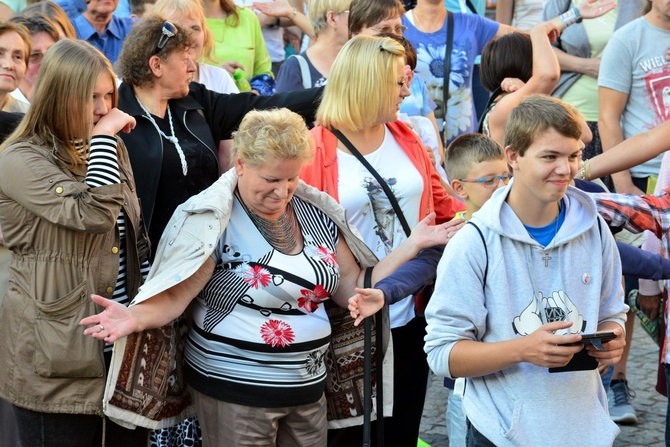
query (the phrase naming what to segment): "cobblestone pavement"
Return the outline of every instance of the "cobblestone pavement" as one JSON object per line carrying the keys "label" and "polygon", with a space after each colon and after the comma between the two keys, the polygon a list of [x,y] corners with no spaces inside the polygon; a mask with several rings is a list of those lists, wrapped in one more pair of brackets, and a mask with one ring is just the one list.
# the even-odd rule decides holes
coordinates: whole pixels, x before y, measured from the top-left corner
{"label": "cobblestone pavement", "polygon": [[[657,368],[658,348],[640,326],[637,326],[633,335],[632,350],[629,357],[627,372],[630,387],[637,394],[632,403],[636,409],[639,420],[636,425],[620,426],[621,432],[614,443],[614,447],[662,447],[664,443],[665,418],[667,399],[655,391]],[[432,376],[428,391],[421,427],[421,438],[432,447],[448,447],[448,439],[445,427],[445,413],[447,398],[447,392],[443,386],[441,377]]]}

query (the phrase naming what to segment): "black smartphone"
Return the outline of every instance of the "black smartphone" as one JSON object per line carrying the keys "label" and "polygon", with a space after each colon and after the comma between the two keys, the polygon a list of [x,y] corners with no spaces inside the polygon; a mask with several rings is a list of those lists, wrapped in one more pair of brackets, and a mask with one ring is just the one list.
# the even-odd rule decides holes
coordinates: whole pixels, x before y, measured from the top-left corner
{"label": "black smartphone", "polygon": [[[598,364],[597,360],[588,354],[585,346],[582,350],[575,354],[568,364],[562,367],[549,368],[550,373],[566,372],[575,371],[592,370],[597,368]],[[568,345],[587,344],[591,344],[597,348],[602,347],[602,345],[617,337],[613,332],[598,332],[600,333],[582,334],[582,340],[577,343],[568,344]]]}
{"label": "black smartphone", "polygon": [[609,341],[616,338],[616,335],[612,332],[599,332],[595,333],[587,334],[582,334],[582,339],[580,342],[567,344],[567,345],[572,346],[579,344],[590,344],[596,346],[597,349],[598,346],[608,342]]}

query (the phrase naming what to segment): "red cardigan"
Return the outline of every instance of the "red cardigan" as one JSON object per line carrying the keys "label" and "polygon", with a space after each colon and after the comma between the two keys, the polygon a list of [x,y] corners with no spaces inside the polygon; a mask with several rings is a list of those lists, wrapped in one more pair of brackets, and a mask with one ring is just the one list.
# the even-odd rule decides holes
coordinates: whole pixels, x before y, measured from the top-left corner
{"label": "red cardigan", "polygon": [[[446,193],[441,184],[439,176],[432,165],[424,147],[415,133],[401,121],[386,123],[386,125],[402,149],[406,153],[421,176],[424,184],[420,207],[421,213],[420,220],[435,210],[437,215],[436,219],[437,223],[441,223],[452,220],[456,213],[466,209],[465,204]],[[327,193],[339,202],[338,187],[337,139],[333,133],[321,126],[316,126],[311,132],[316,142],[316,149],[313,161],[309,164],[303,166],[300,176],[303,181]]]}

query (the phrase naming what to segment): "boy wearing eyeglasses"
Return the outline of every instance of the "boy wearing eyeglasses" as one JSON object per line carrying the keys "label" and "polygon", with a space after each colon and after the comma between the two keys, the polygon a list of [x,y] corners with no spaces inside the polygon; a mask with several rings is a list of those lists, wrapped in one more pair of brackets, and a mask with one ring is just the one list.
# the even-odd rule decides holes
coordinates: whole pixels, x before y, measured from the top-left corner
{"label": "boy wearing eyeglasses", "polygon": [[467,209],[461,217],[467,220],[471,219],[473,213],[477,212],[491,197],[497,189],[508,184],[511,177],[508,166],[501,148],[495,141],[485,135],[472,133],[459,136],[447,147],[446,164],[447,175],[451,182],[451,186],[455,193],[465,201]]}
{"label": "boy wearing eyeglasses", "polygon": [[[425,348],[431,369],[438,375],[467,378],[463,406],[468,419],[467,446],[563,445],[611,445],[619,430],[607,415],[607,398],[596,368],[597,364],[613,364],[619,360],[624,346],[624,325],[628,308],[624,303],[621,285],[621,265],[612,236],[598,214],[591,196],[568,186],[578,170],[582,151],[580,115],[573,107],[553,98],[536,95],[526,99],[510,114],[505,131],[505,159],[514,176],[507,187],[497,190],[458,234],[450,241],[438,266],[435,290],[426,312],[428,325]],[[589,345],[583,353],[582,333],[612,332],[615,338],[602,346],[603,351]],[[579,352],[578,358],[587,360],[578,365],[571,361]],[[552,372],[566,366],[565,372]]]}
{"label": "boy wearing eyeglasses", "polygon": [[[472,133],[459,136],[447,148],[446,165],[448,176],[451,180],[451,186],[456,194],[463,199],[467,206],[466,210],[458,213],[454,219],[470,220],[474,212],[478,211],[497,189],[508,184],[511,177],[502,149],[495,141],[485,135]],[[374,289],[359,289],[359,299],[384,300],[391,303],[409,294],[418,292],[427,283],[432,283],[435,278],[435,269],[445,247],[435,247],[424,251],[401,267],[393,274],[377,282]],[[454,380],[445,379],[445,386],[450,389],[447,407],[447,429],[451,446],[460,446],[465,445],[466,430],[465,417],[461,409],[460,391],[454,391]],[[454,233],[448,235],[453,238]]]}

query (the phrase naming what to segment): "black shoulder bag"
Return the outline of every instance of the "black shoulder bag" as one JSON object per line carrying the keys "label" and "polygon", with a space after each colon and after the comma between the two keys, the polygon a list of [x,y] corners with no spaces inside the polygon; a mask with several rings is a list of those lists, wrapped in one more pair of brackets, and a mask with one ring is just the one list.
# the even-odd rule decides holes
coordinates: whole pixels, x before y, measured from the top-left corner
{"label": "black shoulder bag", "polygon": [[394,194],[386,182],[381,176],[369,163],[348,139],[338,130],[332,129],[331,131],[366,168],[375,178],[389,200],[397,217],[400,222],[407,237],[411,235],[411,230]]}
{"label": "black shoulder bag", "polygon": [[[350,141],[338,130],[332,128],[331,131],[366,168],[375,178],[386,195],[390,202],[400,222],[407,237],[411,234],[411,230],[395,196],[386,182],[381,176],[369,163]],[[380,354],[377,359],[376,377],[377,389],[377,419],[376,423],[377,429],[377,446],[383,447],[383,368],[381,354],[383,352],[382,325],[382,315],[378,312],[376,324],[377,322],[376,352]],[[366,424],[370,424],[370,411],[364,411],[364,440],[363,445],[368,447],[369,443],[370,427],[366,428]],[[368,317],[365,321],[365,344],[371,348],[370,336],[368,336],[368,327],[371,323]],[[371,382],[366,375],[364,382],[366,387],[371,386]],[[369,361],[365,360],[365,369],[368,369]],[[364,351],[366,356],[370,350],[366,347]],[[366,283],[368,279],[368,271],[366,271]],[[371,279],[371,269],[369,269],[369,274]],[[367,403],[369,398],[365,397]]]}

